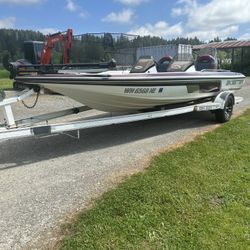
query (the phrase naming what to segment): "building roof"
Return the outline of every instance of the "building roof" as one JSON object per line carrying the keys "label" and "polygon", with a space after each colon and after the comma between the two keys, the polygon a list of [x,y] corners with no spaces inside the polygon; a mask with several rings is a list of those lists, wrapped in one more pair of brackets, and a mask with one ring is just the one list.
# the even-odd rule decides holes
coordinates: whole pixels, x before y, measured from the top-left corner
{"label": "building roof", "polygon": [[218,49],[233,48],[250,47],[250,40],[248,41],[244,41],[233,40],[229,41],[219,42],[214,42],[206,44],[196,45],[193,46],[193,50],[198,50],[206,48],[214,48]]}

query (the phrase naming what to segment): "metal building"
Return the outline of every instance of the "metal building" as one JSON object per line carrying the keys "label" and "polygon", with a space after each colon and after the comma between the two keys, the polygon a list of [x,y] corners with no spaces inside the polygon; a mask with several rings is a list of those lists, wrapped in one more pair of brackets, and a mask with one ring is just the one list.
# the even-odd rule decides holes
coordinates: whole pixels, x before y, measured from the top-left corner
{"label": "metal building", "polygon": [[154,46],[145,47],[141,47],[137,48],[136,53],[136,57],[137,59],[142,56],[151,56],[155,59],[153,60],[159,61],[162,57],[166,56],[170,56],[173,57],[177,55],[187,55],[191,56],[192,54],[192,47],[191,45],[181,44],[170,44],[166,45]]}
{"label": "metal building", "polygon": [[228,69],[230,69],[234,71],[240,72],[246,75],[250,75],[250,41],[246,41],[230,40],[231,41],[218,42],[214,42],[206,44],[197,45],[193,46],[193,51],[199,51],[206,48],[213,48],[217,50],[218,51],[223,51],[227,53],[228,57],[227,59],[228,61],[223,64],[222,63],[222,67],[228,65]]}

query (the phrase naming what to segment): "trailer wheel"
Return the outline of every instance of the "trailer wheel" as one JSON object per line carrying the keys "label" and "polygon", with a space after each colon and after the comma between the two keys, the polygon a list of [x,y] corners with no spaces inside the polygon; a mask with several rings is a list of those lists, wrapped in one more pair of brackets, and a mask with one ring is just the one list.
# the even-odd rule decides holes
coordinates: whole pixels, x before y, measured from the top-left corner
{"label": "trailer wheel", "polygon": [[215,113],[216,121],[220,123],[223,123],[229,121],[232,115],[233,111],[234,101],[234,97],[231,95],[229,95],[226,100],[225,103],[224,108],[222,109],[216,110]]}

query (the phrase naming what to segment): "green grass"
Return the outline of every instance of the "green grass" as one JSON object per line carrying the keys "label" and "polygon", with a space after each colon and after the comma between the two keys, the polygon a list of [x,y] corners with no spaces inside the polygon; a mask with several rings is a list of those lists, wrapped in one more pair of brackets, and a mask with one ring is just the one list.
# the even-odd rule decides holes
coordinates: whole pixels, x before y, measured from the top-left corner
{"label": "green grass", "polygon": [[171,152],[164,153],[154,158],[149,167],[144,172],[131,177],[115,189],[105,194],[97,201],[91,209],[80,214],[73,224],[63,226],[63,232],[70,232],[59,244],[61,249],[249,249],[250,241],[250,195],[249,191],[250,175],[250,110],[243,116],[233,120],[215,130],[200,137],[193,142]]}
{"label": "green grass", "polygon": [[9,72],[7,70],[1,69],[0,70],[0,79],[5,78],[9,78]]}
{"label": "green grass", "polygon": [[12,88],[12,86],[13,80],[10,80],[9,77],[9,72],[6,70],[0,69],[0,89],[8,89]]}
{"label": "green grass", "polygon": [[11,89],[12,87],[13,80],[11,80],[7,78],[2,78],[4,79],[0,79],[0,89]]}

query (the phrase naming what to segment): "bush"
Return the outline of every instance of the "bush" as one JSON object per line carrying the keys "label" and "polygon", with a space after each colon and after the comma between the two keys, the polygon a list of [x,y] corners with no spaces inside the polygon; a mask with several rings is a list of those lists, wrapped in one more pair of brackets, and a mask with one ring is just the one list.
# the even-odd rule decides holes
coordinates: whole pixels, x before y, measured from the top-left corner
{"label": "bush", "polygon": [[230,70],[234,72],[238,72],[243,74],[247,76],[250,76],[250,65],[245,63],[246,64],[239,63],[235,63],[232,68],[231,64],[225,63],[224,63],[220,65],[220,68],[223,69]]}

